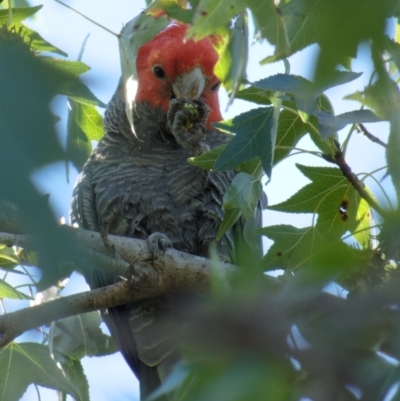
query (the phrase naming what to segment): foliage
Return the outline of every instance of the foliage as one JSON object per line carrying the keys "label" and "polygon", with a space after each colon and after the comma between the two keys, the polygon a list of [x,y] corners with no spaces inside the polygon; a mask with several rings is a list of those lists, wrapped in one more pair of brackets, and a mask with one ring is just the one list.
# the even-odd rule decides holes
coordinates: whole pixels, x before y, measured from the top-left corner
{"label": "foliage", "polygon": [[[400,209],[385,210],[358,175],[352,172],[344,157],[354,129],[363,129],[373,141],[378,142],[361,124],[388,120],[390,128],[386,150],[386,173],[392,180],[396,194],[393,204],[400,204],[400,97],[397,85],[400,74],[400,38],[389,38],[384,30],[387,19],[400,16],[399,0],[281,0],[279,4],[271,0],[191,0],[187,1],[157,0],[139,17],[127,24],[119,41],[125,81],[134,76],[136,50],[174,18],[193,25],[188,35],[197,39],[210,34],[218,35],[217,48],[221,58],[215,70],[233,99],[242,99],[255,104],[255,108],[214,126],[233,135],[229,143],[187,161],[193,165],[217,171],[234,170],[238,173],[224,197],[225,216],[218,235],[226,233],[241,216],[248,221],[253,215],[267,177],[273,179],[273,169],[293,153],[299,141],[308,134],[318,150],[307,152],[325,162],[327,166],[295,165],[310,182],[286,200],[267,209],[285,213],[313,215],[311,226],[299,228],[288,224],[268,225],[256,231],[273,242],[260,264],[263,271],[284,270],[276,280],[260,273],[260,269],[241,269],[226,286],[213,283],[213,295],[208,302],[181,313],[193,323],[187,333],[177,333],[185,357],[152,400],[164,392],[173,392],[174,400],[300,400],[384,400],[391,389],[395,391],[392,399],[400,399],[399,385],[400,336],[398,287]],[[0,11],[0,122],[0,231],[13,232],[7,218],[17,212],[20,231],[32,234],[34,254],[0,244],[0,298],[27,299],[33,295],[11,285],[8,279],[12,273],[26,277],[26,285],[35,293],[56,286],[74,270],[92,262],[81,254],[55,221],[45,196],[39,194],[28,177],[38,168],[60,160],[70,161],[80,170],[92,150],[92,142],[102,138],[102,117],[97,107],[105,107],[79,78],[90,68],[82,62],[45,56],[43,52],[66,55],[22,23],[41,8],[24,6]],[[30,383],[51,388],[80,400],[89,400],[88,384],[80,361],[83,356],[103,356],[116,351],[115,343],[101,331],[99,314],[90,313],[58,321],[43,329],[44,344],[14,342],[0,350],[0,400],[17,401]],[[250,83],[245,76],[249,38],[248,17],[252,17],[256,30],[254,40],[268,40],[276,49],[263,63],[284,60],[315,42],[320,48],[312,82],[288,72]],[[362,92],[349,93],[346,85],[361,74],[350,69],[360,43],[369,43],[374,71],[369,84]],[[49,103],[57,95],[67,96],[70,107],[66,150],[59,144]],[[346,96],[360,103],[360,108],[336,116],[325,91],[338,85]],[[34,264],[40,267],[43,277],[37,283],[24,265]],[[327,293],[326,286],[335,282],[341,286],[342,298]],[[348,126],[349,132],[342,145],[338,142],[337,132]],[[158,9],[164,9],[166,14],[156,19]],[[139,36],[131,35],[129,29],[139,30]],[[243,236],[253,229],[245,225]]]}

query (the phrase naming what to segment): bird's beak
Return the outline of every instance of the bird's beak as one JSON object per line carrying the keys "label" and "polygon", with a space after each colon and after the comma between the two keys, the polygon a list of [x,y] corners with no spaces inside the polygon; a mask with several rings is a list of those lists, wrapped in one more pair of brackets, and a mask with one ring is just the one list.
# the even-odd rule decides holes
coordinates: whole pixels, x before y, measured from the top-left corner
{"label": "bird's beak", "polygon": [[200,68],[198,66],[189,72],[178,77],[172,85],[173,94],[177,98],[184,98],[193,100],[199,98],[203,92],[206,84],[206,80]]}

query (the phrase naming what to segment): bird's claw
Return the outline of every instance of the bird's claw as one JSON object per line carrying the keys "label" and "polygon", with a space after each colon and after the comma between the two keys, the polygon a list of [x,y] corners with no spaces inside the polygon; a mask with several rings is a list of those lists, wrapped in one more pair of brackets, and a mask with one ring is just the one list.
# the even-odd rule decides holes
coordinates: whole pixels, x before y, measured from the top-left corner
{"label": "bird's claw", "polygon": [[168,236],[162,233],[157,232],[152,234],[148,237],[148,241],[149,249],[153,257],[153,260],[157,257],[164,254],[167,248],[172,248],[173,246],[171,241],[168,237]]}
{"label": "bird's claw", "polygon": [[126,284],[135,286],[136,284],[141,283],[147,280],[147,279],[150,275],[150,269],[148,265],[149,264],[137,262],[130,266],[129,277]]}
{"label": "bird's claw", "polygon": [[171,100],[170,106],[167,115],[167,121],[172,133],[177,141],[179,145],[191,151],[195,156],[210,150],[209,146],[203,142],[205,135],[205,125],[210,109],[202,100],[192,100],[180,98]]}

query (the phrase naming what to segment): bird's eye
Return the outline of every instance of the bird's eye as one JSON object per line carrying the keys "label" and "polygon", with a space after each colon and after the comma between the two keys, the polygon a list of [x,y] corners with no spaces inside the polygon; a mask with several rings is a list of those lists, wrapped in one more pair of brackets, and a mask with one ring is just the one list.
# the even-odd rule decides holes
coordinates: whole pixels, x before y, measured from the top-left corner
{"label": "bird's eye", "polygon": [[161,79],[161,78],[165,78],[166,75],[164,70],[161,66],[157,65],[153,67],[153,72],[155,75],[157,77]]}
{"label": "bird's eye", "polygon": [[219,81],[211,87],[211,90],[214,91],[218,90],[221,84],[221,82]]}

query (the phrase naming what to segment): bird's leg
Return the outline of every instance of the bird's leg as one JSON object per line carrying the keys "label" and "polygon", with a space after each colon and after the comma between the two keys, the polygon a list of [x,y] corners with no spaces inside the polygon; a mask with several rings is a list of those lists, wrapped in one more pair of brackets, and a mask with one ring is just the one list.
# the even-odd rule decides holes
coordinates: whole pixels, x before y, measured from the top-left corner
{"label": "bird's leg", "polygon": [[103,243],[108,252],[113,256],[117,255],[116,254],[115,247],[110,243],[106,229],[104,227],[100,226],[99,228],[99,232]]}
{"label": "bird's leg", "polygon": [[180,98],[171,100],[170,106],[167,115],[167,119],[170,130],[176,139],[179,145],[191,151],[194,155],[198,155],[207,151],[210,149],[208,145],[203,142],[205,135],[205,123],[210,110],[208,106],[201,100],[192,100]]}
{"label": "bird's leg", "polygon": [[153,261],[159,256],[164,255],[165,252],[167,248],[172,248],[173,246],[171,241],[168,237],[168,236],[164,234],[159,232],[155,232],[148,237],[148,241],[149,249],[153,257]]}

